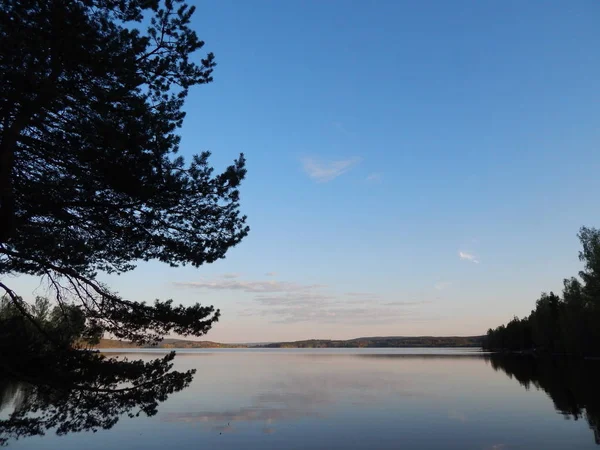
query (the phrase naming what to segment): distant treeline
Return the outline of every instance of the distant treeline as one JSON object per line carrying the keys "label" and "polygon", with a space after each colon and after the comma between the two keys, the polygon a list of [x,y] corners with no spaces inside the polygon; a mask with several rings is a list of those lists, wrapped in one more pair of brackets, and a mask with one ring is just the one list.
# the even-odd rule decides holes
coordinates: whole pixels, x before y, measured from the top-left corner
{"label": "distant treeline", "polygon": [[373,337],[359,338],[348,340],[310,340],[274,343],[262,345],[259,347],[272,348],[374,348],[427,347],[482,347],[483,336],[457,337],[427,337]]}
{"label": "distant treeline", "polygon": [[[309,340],[290,342],[280,342],[264,344],[226,344],[208,341],[195,341],[175,339],[165,339],[155,347],[148,346],[144,348],[368,348],[415,347],[481,347],[484,336],[472,336],[470,337],[367,337],[348,340]],[[100,339],[99,343],[93,346],[97,348],[141,348],[129,342],[110,339]]]}
{"label": "distant treeline", "polygon": [[107,348],[159,348],[172,349],[195,348],[244,348],[248,346],[244,344],[226,344],[209,341],[196,341],[177,339],[165,339],[156,345],[139,346],[127,341],[112,339],[100,339],[100,341],[92,347],[100,349]]}
{"label": "distant treeline", "polygon": [[590,355],[600,355],[600,230],[583,227],[578,235],[583,248],[578,257],[584,264],[584,270],[580,271],[578,278],[565,279],[562,297],[551,292],[542,294],[530,315],[521,319],[515,317],[508,323],[488,331],[483,344],[484,348],[489,350],[530,352],[589,356]]}

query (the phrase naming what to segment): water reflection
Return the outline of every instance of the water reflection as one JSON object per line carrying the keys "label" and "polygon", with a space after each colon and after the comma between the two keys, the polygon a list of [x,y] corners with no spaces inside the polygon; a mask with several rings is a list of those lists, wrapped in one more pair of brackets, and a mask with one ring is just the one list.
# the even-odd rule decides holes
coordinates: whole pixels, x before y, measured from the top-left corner
{"label": "water reflection", "polygon": [[123,415],[127,414],[133,418],[132,407],[143,407],[137,393],[117,392],[104,392],[100,389],[91,391],[89,387],[80,389],[70,388],[57,388],[20,381],[13,378],[0,377],[0,414],[4,409],[11,412],[4,418],[0,415],[0,446],[6,445],[12,440],[43,435],[49,430],[55,430],[56,434],[61,435],[78,432],[112,428]]}
{"label": "water reflection", "polygon": [[236,422],[259,422],[264,424],[263,432],[270,435],[276,431],[274,424],[280,421],[287,421],[310,417],[319,418],[318,406],[328,402],[327,395],[323,396],[316,392],[298,393],[290,393],[263,393],[253,398],[252,405],[234,410],[197,412],[183,412],[166,414],[163,419],[167,422],[185,422],[189,423],[198,422],[209,423],[212,430],[222,432],[234,432]]}
{"label": "water reflection", "polygon": [[[122,416],[134,417],[143,414],[150,417],[157,413],[159,404],[163,402],[172,394],[189,386],[193,371],[184,372],[170,371],[174,357],[173,353],[146,362],[123,359],[105,358],[96,353],[82,353],[70,360],[82,363],[78,366],[74,364],[55,364],[49,368],[40,363],[36,377],[17,378],[14,372],[0,366],[0,446],[6,445],[10,440],[43,435],[49,430],[54,430],[58,435],[112,428]],[[66,361],[57,357],[58,362]]]}
{"label": "water reflection", "polygon": [[[19,440],[15,448],[76,448],[101,449],[123,441],[132,449],[157,450],[176,435],[179,448],[218,447],[222,449],[317,448],[361,449],[374,448],[427,448],[434,449],[589,448],[600,442],[598,430],[600,411],[599,390],[600,362],[542,360],[476,353],[446,354],[407,354],[399,350],[395,352],[263,352],[221,352],[181,355],[176,361],[176,370],[198,369],[198,374],[190,386],[164,403],[155,417],[121,421],[118,427],[95,435],[93,439],[75,437],[85,428],[87,418],[106,420],[107,429],[129,411],[114,410],[104,417],[103,411],[110,411],[110,402],[99,393],[71,391],[48,395],[25,383],[0,378],[0,438],[32,436],[32,422],[3,420],[12,410],[26,407],[48,421],[41,423],[75,439],[57,438],[50,433],[42,440]],[[553,409],[576,421],[563,422]],[[136,357],[154,359],[156,354],[142,355]],[[81,425],[77,427],[65,426],[68,422]],[[593,438],[587,429],[586,422],[592,430]]]}
{"label": "water reflection", "polygon": [[578,420],[585,417],[594,434],[596,444],[600,445],[600,361],[588,361],[577,359],[555,359],[493,354],[488,357],[494,370],[501,370],[511,378],[515,378],[527,391],[533,386],[546,392],[552,400],[557,411],[566,417]]}
{"label": "water reflection", "polygon": [[[386,399],[416,398],[431,395],[413,384],[405,374],[381,369],[378,364],[370,364],[360,358],[367,355],[319,353],[282,353],[269,356],[262,355],[250,356],[257,359],[262,367],[255,366],[255,361],[238,355],[238,362],[244,365],[253,377],[244,381],[245,391],[237,391],[235,385],[243,381],[235,374],[219,372],[218,377],[211,373],[210,379],[220,382],[220,386],[211,382],[205,386],[192,385],[188,396],[202,396],[203,390],[230,389],[229,395],[237,395],[237,401],[241,406],[235,408],[211,410],[207,409],[167,412],[160,417],[165,423],[199,423],[205,425],[208,429],[222,433],[235,432],[240,425],[260,424],[264,434],[274,434],[282,422],[297,422],[306,419],[329,421],[341,405],[359,410],[369,405],[377,407],[378,403]],[[270,365],[262,365],[266,357]],[[196,402],[193,406],[204,403]]]}

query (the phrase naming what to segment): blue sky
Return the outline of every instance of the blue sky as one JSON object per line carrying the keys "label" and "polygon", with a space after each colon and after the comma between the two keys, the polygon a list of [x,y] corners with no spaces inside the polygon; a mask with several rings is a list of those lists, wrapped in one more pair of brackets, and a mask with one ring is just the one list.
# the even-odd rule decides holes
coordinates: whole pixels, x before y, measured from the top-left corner
{"label": "blue sky", "polygon": [[[243,151],[248,158],[248,177],[242,188],[242,206],[252,233],[222,261],[199,269],[170,267],[156,263],[140,265],[135,272],[106,279],[126,297],[138,300],[169,297],[186,305],[198,301],[221,307],[223,318],[206,339],[229,342],[352,337],[374,335],[464,335],[484,333],[489,327],[530,311],[540,291],[559,290],[563,279],[579,271],[577,231],[581,225],[600,226],[598,202],[600,158],[600,3],[593,0],[575,2],[557,1],[237,1],[200,2],[192,23],[218,61],[213,84],[192,89],[186,108],[188,113],[182,132],[182,155],[212,150],[214,167],[221,170]],[[38,285],[27,280],[19,280],[24,297]]]}

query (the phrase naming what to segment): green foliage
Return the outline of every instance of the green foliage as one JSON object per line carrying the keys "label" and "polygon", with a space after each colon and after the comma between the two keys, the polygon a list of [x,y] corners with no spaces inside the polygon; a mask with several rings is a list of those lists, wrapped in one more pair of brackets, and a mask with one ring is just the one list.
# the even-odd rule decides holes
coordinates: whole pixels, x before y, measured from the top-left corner
{"label": "green foliage", "polygon": [[584,270],[579,273],[582,282],[575,278],[565,279],[562,298],[553,293],[543,293],[536,303],[536,307],[528,317],[521,319],[515,318],[505,326],[503,325],[488,331],[483,347],[490,350],[531,351],[550,353],[561,353],[587,355],[600,355],[600,230],[582,227],[578,236],[584,249],[580,253],[580,260],[584,262]]}
{"label": "green foliage", "polygon": [[[11,299],[7,294],[0,299],[0,349],[3,356],[11,355],[10,362],[13,367],[16,360],[22,361],[28,357],[35,357],[39,354],[78,347],[78,343],[82,341],[92,344],[97,343],[101,336],[101,330],[88,326],[81,306],[70,304],[62,304],[52,307],[48,298],[37,296],[33,305],[29,305],[19,298]],[[29,348],[29,352],[22,354],[24,347]]]}

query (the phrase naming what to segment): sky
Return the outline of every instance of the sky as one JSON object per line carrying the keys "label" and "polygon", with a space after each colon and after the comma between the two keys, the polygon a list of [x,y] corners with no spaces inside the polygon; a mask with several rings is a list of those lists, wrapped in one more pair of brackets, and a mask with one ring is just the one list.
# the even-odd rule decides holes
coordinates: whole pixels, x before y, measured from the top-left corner
{"label": "sky", "polygon": [[[218,1],[198,2],[193,27],[217,60],[213,84],[192,88],[186,106],[187,116],[181,132],[183,157],[210,149],[215,169],[223,169],[242,152],[247,156],[248,176],[241,188],[241,211],[247,215],[251,233],[221,261],[198,268],[172,268],[157,262],[141,263],[135,271],[120,276],[100,277],[131,300],[171,299],[186,306],[198,302],[221,308],[222,319],[204,339],[223,342],[260,342],[317,338],[343,339],[364,336],[475,335],[514,317],[529,314],[541,292],[561,289],[563,279],[580,271],[578,231],[582,225],[600,226],[600,145],[600,3],[595,0],[572,2],[547,0],[513,1],[316,1]],[[40,290],[33,280],[19,278],[14,286],[26,298]]]}

